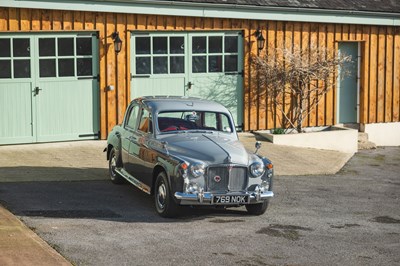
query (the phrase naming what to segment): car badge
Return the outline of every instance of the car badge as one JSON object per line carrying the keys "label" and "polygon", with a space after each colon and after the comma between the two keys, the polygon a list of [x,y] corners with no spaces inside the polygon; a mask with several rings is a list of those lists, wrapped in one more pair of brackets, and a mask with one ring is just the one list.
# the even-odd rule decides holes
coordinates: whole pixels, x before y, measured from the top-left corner
{"label": "car badge", "polygon": [[214,176],[214,180],[217,184],[218,183],[221,181],[221,177],[219,176]]}

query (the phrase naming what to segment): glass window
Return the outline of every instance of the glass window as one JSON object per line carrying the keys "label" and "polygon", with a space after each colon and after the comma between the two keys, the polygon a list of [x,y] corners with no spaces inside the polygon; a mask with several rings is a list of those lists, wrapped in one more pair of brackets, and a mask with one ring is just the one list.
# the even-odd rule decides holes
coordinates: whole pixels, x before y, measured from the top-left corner
{"label": "glass window", "polygon": [[210,36],[209,39],[209,45],[208,47],[209,53],[221,53],[222,51],[222,36]]}
{"label": "glass window", "polygon": [[222,72],[222,56],[209,56],[209,72]]}
{"label": "glass window", "polygon": [[192,72],[195,73],[206,73],[206,56],[193,56],[192,59]]}
{"label": "glass window", "polygon": [[62,77],[71,76],[75,76],[75,72],[74,69],[75,64],[74,59],[59,59],[58,62],[58,68],[59,76]]}
{"label": "glass window", "polygon": [[167,45],[167,37],[153,37],[153,54],[168,54]]}
{"label": "glass window", "polygon": [[168,57],[164,57],[164,56],[162,57],[154,57],[153,60],[153,73],[156,74],[167,74],[168,72]]}
{"label": "glass window", "polygon": [[136,74],[150,74],[151,72],[151,64],[150,57],[137,57],[136,60]]}
{"label": "glass window", "polygon": [[55,56],[55,38],[40,38],[39,41],[39,55],[42,56]]}
{"label": "glass window", "polygon": [[139,107],[140,106],[137,105],[133,106],[130,112],[128,120],[126,126],[127,127],[134,130],[136,129],[137,118],[138,114]]}
{"label": "glass window", "polygon": [[92,76],[92,58],[78,58],[77,61],[77,75],[80,76]]}
{"label": "glass window", "polygon": [[151,115],[146,109],[142,109],[142,113],[141,118],[139,124],[138,130],[143,131],[141,132],[151,133],[152,131],[152,122]]}
{"label": "glass window", "polygon": [[210,129],[217,129],[217,122],[216,115],[218,114],[214,113],[207,112],[205,113],[204,114],[204,126]]}
{"label": "glass window", "polygon": [[76,39],[77,55],[92,55],[92,38],[88,37],[84,37],[86,38],[78,38]]}
{"label": "glass window", "polygon": [[61,56],[74,56],[74,39],[72,38],[58,38],[58,55]]}
{"label": "glass window", "polygon": [[236,72],[238,68],[238,62],[237,55],[225,55],[225,72]]}
{"label": "glass window", "polygon": [[11,38],[2,38],[4,39],[0,39],[0,57],[9,57],[11,56],[10,39]]}
{"label": "glass window", "polygon": [[11,78],[11,60],[0,60],[0,78]]}
{"label": "glass window", "polygon": [[30,41],[31,40],[23,38],[25,39],[13,39],[13,56],[16,57],[29,57],[30,55]]}
{"label": "glass window", "polygon": [[30,65],[30,60],[28,59],[21,59],[19,60],[14,60],[14,78],[30,78],[30,70],[31,72]]}
{"label": "glass window", "polygon": [[150,54],[150,37],[137,37],[135,38],[136,42],[136,54]]}
{"label": "glass window", "polygon": [[225,49],[224,49],[226,53],[237,53],[238,51],[238,41],[237,36],[225,36]]}
{"label": "glass window", "polygon": [[201,53],[205,53],[206,51],[206,37],[204,36],[200,37],[193,37],[192,40],[192,53],[196,54]]}
{"label": "glass window", "polygon": [[39,62],[40,77],[55,77],[56,75],[56,66],[55,59],[40,59]]}
{"label": "glass window", "polygon": [[184,56],[171,56],[170,59],[170,73],[184,73],[185,64],[184,61]]}
{"label": "glass window", "polygon": [[170,37],[170,53],[173,54],[183,54],[184,52],[184,37]]}

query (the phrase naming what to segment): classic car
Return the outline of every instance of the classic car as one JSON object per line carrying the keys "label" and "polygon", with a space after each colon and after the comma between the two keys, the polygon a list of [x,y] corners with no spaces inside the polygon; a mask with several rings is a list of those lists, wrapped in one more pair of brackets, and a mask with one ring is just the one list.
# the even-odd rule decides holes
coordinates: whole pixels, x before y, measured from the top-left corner
{"label": "classic car", "polygon": [[154,196],[155,208],[159,215],[165,217],[173,217],[179,214],[182,205],[201,205],[230,207],[245,206],[249,214],[258,215],[264,214],[268,206],[268,201],[272,197],[273,165],[267,158],[257,155],[257,151],[261,144],[256,142],[256,153],[249,153],[239,141],[231,114],[225,107],[218,103],[197,98],[158,96],[150,96],[135,99],[131,102],[126,111],[123,123],[114,127],[108,136],[106,152],[109,163],[109,174],[112,182],[118,184],[128,181],[144,192]]}

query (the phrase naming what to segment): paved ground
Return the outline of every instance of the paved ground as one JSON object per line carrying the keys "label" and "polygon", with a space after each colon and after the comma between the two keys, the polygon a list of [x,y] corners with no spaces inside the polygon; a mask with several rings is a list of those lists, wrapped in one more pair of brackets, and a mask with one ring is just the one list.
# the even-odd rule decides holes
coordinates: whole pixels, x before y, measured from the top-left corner
{"label": "paved ground", "polygon": [[[15,214],[41,237],[70,261],[78,265],[145,265],[154,264],[173,265],[322,265],[400,265],[399,245],[400,227],[400,188],[400,148],[387,148],[360,152],[353,157],[341,172],[335,175],[295,176],[280,175],[275,180],[275,196],[267,213],[258,217],[247,216],[244,208],[224,210],[185,208],[185,214],[178,219],[162,219],[154,213],[152,199],[129,185],[115,186],[106,180],[106,165],[102,157],[96,157],[98,153],[79,155],[80,167],[64,166],[68,161],[54,154],[47,156],[59,158],[59,168],[51,174],[45,175],[52,169],[50,161],[35,168],[35,161],[24,170],[44,180],[40,182],[8,182],[0,184],[0,200]],[[292,161],[313,168],[306,151],[291,152],[288,148],[282,157],[288,163]],[[14,175],[16,181],[24,181],[23,176],[14,171],[15,166],[4,166],[8,177]],[[331,169],[332,158],[321,155],[319,159],[326,163],[318,168]],[[275,161],[276,171],[283,173],[287,168]],[[64,181],[77,175],[85,177],[83,181]],[[273,159],[273,147],[263,146],[271,152],[268,156]],[[96,165],[86,165],[87,158]],[[55,177],[64,173],[67,179]],[[347,155],[335,154],[343,159]],[[0,180],[5,178],[0,172]],[[297,174],[303,170],[298,167]],[[38,151],[36,158],[41,158]]]}

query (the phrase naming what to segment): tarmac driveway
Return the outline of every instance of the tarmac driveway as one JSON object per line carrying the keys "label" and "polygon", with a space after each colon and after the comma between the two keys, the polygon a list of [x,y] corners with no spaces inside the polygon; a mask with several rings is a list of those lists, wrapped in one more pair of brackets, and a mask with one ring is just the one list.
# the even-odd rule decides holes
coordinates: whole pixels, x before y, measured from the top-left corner
{"label": "tarmac driveway", "polygon": [[[338,174],[317,176],[280,176],[275,179],[274,186],[275,195],[266,214],[262,216],[248,216],[243,208],[225,210],[184,208],[184,216],[174,219],[164,219],[156,215],[151,197],[128,185],[114,185],[106,180],[67,181],[11,182],[0,184],[0,201],[47,242],[74,264],[83,265],[256,265],[400,265],[400,148],[381,148],[357,153]],[[89,177],[93,175],[90,168],[82,168],[83,174]],[[94,167],[97,174],[105,173],[103,167]]]}

